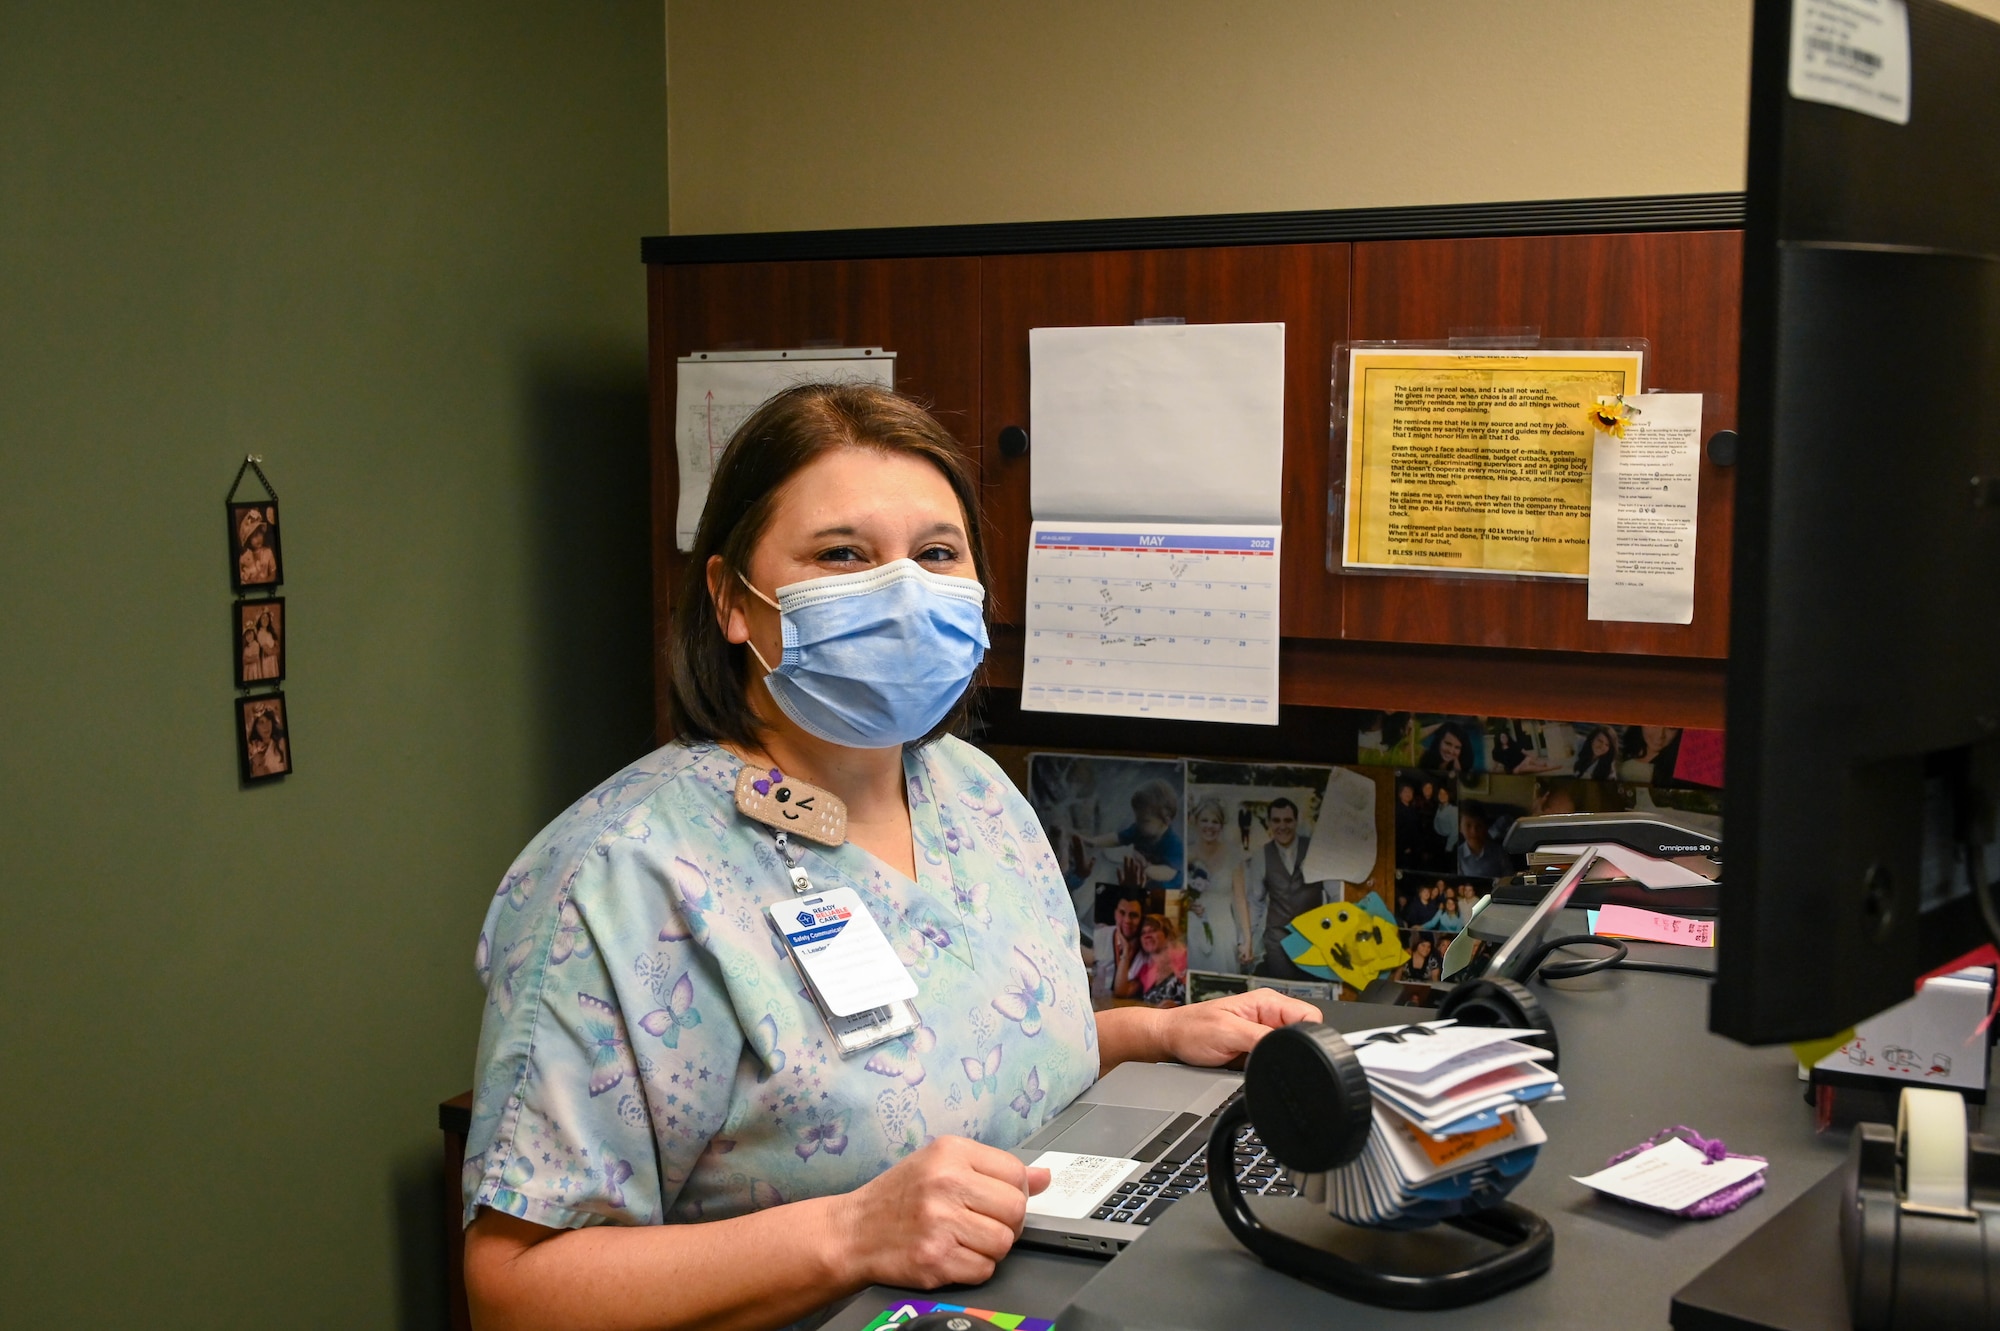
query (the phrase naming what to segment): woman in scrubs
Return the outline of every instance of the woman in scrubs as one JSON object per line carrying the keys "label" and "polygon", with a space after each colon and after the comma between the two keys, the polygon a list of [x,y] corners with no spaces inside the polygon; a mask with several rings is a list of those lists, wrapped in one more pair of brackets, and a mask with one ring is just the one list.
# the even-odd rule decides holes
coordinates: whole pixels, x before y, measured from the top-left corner
{"label": "woman in scrubs", "polygon": [[[1034,813],[989,758],[952,736],[987,640],[976,486],[949,434],[917,405],[880,388],[815,385],[783,392],[747,419],[718,465],[673,617],[668,700],[678,738],[583,797],[528,845],[498,888],[479,939],[478,966],[487,990],[465,1176],[466,1284],[480,1327],[780,1327],[873,1282],[924,1288],[985,1280],[1021,1232],[1027,1200],[1048,1178],[1008,1155],[1107,1069],[1129,1059],[1220,1065],[1241,1057],[1272,1027],[1318,1016],[1310,1006],[1263,990],[1169,1011],[1129,1008],[1093,1014],[1063,875]],[[919,1026],[845,1057],[764,912],[792,898],[796,868],[815,893],[851,889],[915,983]],[[833,847],[787,838],[739,811],[734,791],[746,765],[754,775],[817,787],[846,804],[846,842]]]}

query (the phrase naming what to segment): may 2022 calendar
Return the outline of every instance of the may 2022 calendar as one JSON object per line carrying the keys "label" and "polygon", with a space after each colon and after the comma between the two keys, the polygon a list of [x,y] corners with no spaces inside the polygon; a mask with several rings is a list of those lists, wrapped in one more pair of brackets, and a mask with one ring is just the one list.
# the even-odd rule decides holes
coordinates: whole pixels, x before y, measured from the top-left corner
{"label": "may 2022 calendar", "polygon": [[1021,707],[1027,710],[1268,725],[1278,722],[1279,590],[1284,402],[1284,324],[1177,324],[1030,329],[1032,464],[1030,475],[1031,526]]}
{"label": "may 2022 calendar", "polygon": [[1276,725],[1279,648],[1278,526],[1101,522],[1035,522],[1031,530],[1022,707],[1031,710]]}

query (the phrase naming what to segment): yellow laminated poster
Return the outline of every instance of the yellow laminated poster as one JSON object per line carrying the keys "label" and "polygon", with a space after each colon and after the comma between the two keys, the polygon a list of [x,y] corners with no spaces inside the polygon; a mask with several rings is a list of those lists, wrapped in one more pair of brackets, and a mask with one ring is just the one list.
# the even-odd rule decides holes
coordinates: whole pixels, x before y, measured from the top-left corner
{"label": "yellow laminated poster", "polygon": [[1353,348],[1349,354],[1344,565],[1353,568],[1588,578],[1593,427],[1589,417],[1600,398],[1641,392],[1642,350],[1463,350]]}

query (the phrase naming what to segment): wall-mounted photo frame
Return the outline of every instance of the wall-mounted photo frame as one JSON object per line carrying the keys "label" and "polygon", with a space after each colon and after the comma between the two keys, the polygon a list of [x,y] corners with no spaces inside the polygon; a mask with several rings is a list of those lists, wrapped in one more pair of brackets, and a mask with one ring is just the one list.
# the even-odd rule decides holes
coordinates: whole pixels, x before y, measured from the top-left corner
{"label": "wall-mounted photo frame", "polygon": [[286,646],[285,597],[238,600],[232,605],[232,625],[236,647],[236,684],[239,689],[282,682],[286,673]]}
{"label": "wall-mounted photo frame", "polygon": [[238,757],[241,777],[246,784],[276,779],[291,774],[293,767],[286,712],[286,700],[282,691],[241,697],[236,700]]}
{"label": "wall-mounted photo frame", "polygon": [[239,592],[277,587],[284,582],[277,501],[273,500],[228,504],[232,586]]}

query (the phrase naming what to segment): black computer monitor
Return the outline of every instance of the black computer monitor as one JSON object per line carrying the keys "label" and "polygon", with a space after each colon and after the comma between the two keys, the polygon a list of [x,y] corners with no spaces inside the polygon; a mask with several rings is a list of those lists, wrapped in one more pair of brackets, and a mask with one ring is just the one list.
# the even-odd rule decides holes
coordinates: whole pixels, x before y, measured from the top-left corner
{"label": "black computer monitor", "polygon": [[[1936,0],[1908,0],[1910,95],[1906,125],[1790,95],[1794,0],[1759,0],[1754,15],[1727,725],[1726,846],[1711,1029],[1750,1044],[1827,1036],[1910,995],[1916,977],[1988,937],[1968,886],[1967,843],[1990,842],[2000,718],[2000,25]],[[1981,845],[1989,881],[2000,856]]]}

